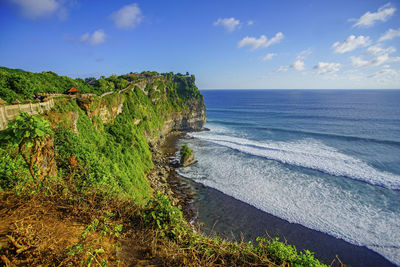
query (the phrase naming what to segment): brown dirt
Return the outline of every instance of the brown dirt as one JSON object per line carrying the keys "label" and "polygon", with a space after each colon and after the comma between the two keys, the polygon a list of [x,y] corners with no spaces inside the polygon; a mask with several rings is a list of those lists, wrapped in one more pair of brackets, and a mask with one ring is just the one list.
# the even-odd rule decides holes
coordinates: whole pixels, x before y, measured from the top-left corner
{"label": "brown dirt", "polygon": [[[121,217],[128,214],[117,214],[111,219],[104,219],[106,214],[110,207],[99,209],[98,205],[92,207],[86,204],[79,205],[69,204],[65,201],[38,195],[22,198],[11,193],[0,194],[0,266],[35,266],[39,265],[50,266],[75,266],[86,263],[91,259],[96,266],[103,261],[109,266],[142,266],[163,265],[161,260],[155,257],[153,242],[154,234],[136,226],[135,222],[122,221]],[[101,225],[108,225],[109,230],[119,224],[123,224],[123,231],[118,237],[113,234],[104,234],[101,230]],[[97,230],[93,231],[84,230],[98,217],[100,222]],[[120,212],[132,212],[132,210],[121,208]],[[104,249],[104,252],[100,251],[96,255],[96,249]],[[86,238],[81,237],[86,231]]]}

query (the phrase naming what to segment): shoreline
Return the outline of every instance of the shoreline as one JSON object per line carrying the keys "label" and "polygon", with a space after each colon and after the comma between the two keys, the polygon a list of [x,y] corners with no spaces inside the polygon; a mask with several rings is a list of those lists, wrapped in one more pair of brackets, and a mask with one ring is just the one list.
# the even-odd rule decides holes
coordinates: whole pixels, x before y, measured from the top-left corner
{"label": "shoreline", "polygon": [[[311,229],[299,224],[289,222],[273,215],[265,212],[212,188],[203,185],[181,176],[176,172],[176,168],[170,165],[170,175],[167,182],[179,201],[178,206],[183,210],[185,218],[190,222],[201,225],[200,230],[206,235],[219,235],[229,240],[238,241],[243,238],[245,242],[251,241],[254,243],[256,238],[267,234],[272,237],[279,237],[281,241],[285,241],[289,244],[295,245],[298,252],[307,249],[314,253],[317,258],[328,265],[335,261],[335,265],[338,265],[337,255],[340,261],[348,266],[397,266],[381,255],[363,246],[358,246],[316,230]],[[161,146],[161,151],[166,158],[174,156],[177,150],[177,143],[179,139],[184,137],[185,133],[173,133],[166,137]]]}
{"label": "shoreline", "polygon": [[[397,266],[381,255],[363,246],[358,246],[316,230],[311,229],[296,223],[292,223],[258,209],[248,204],[223,193],[213,188],[207,187],[192,181],[200,197],[195,200],[195,206],[198,212],[198,220],[203,223],[202,231],[206,234],[210,234],[219,235],[231,240],[239,240],[243,238],[245,242],[251,241],[254,243],[257,236],[264,236],[267,234],[272,237],[278,237],[283,241],[295,246],[298,251],[307,249],[315,253],[316,258],[328,265],[332,263],[337,254],[341,262],[347,266]],[[339,261],[336,260],[335,267]]]}
{"label": "shoreline", "polygon": [[176,206],[182,210],[185,219],[192,224],[196,221],[196,211],[194,205],[195,193],[191,185],[191,182],[177,174],[176,169],[177,167],[175,163],[170,160],[176,155],[174,154],[178,151],[177,144],[178,140],[183,137],[187,133],[179,131],[174,131],[169,134],[160,140],[160,142],[152,148],[152,154],[154,167],[147,176],[152,187],[155,191],[159,190],[169,198],[172,204]]}

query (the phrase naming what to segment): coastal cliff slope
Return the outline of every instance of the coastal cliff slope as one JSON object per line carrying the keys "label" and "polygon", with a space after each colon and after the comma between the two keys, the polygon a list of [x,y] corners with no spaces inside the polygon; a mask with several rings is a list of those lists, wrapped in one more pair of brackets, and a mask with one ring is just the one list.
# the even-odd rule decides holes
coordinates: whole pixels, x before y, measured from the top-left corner
{"label": "coastal cliff slope", "polygon": [[[32,84],[48,87],[44,96],[54,98],[54,108],[34,117],[26,113],[9,122],[6,130],[1,131],[0,163],[0,259],[5,266],[42,265],[89,265],[94,264],[102,266],[192,266],[228,265],[299,266],[323,266],[309,251],[297,252],[294,247],[266,238],[260,238],[258,244],[229,242],[219,237],[212,238],[199,234],[183,217],[182,211],[176,206],[165,178],[169,168],[165,162],[158,162],[159,146],[170,133],[201,130],[206,120],[204,100],[195,83],[195,77],[169,73],[163,74],[145,72],[138,78],[126,75],[74,80],[51,73],[33,73],[2,68],[1,84],[5,85],[0,94],[9,105],[16,101],[27,102],[41,93],[38,88],[32,88]],[[64,95],[59,93],[68,89],[72,84],[81,89],[84,94]],[[31,136],[35,136],[33,147],[25,144]]]}

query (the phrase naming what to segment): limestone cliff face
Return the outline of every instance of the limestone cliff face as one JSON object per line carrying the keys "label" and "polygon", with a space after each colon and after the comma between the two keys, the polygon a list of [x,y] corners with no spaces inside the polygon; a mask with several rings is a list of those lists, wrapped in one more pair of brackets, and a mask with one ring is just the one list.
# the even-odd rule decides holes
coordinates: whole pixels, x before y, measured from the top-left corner
{"label": "limestone cliff face", "polygon": [[90,119],[97,117],[101,119],[104,123],[108,123],[113,121],[116,116],[122,112],[122,110],[125,98],[124,98],[123,94],[114,94],[112,95],[108,95],[103,98],[89,99],[77,99],[78,104],[86,113]]}
{"label": "limestone cliff face", "polygon": [[179,118],[176,127],[178,130],[185,131],[197,131],[202,130],[206,120],[205,106],[202,98],[200,99],[191,100],[188,104],[188,109],[183,111],[181,114],[181,118]]}
{"label": "limestone cliff face", "polygon": [[[202,130],[206,121],[206,117],[204,101],[202,97],[201,97],[188,100],[183,109],[179,112],[173,112],[168,114],[164,114],[165,120],[163,125],[160,130],[159,135],[154,137],[151,133],[145,133],[146,136],[150,145],[153,146],[162,141],[165,136],[174,131],[180,131],[185,132]],[[123,112],[125,98],[122,93],[114,93],[101,98],[85,99],[77,99],[78,105],[83,109],[90,119],[97,117],[103,121],[103,123],[112,123],[117,115]],[[166,92],[166,88],[158,88],[152,84],[153,80],[149,81],[143,81],[134,85],[141,90],[147,95],[150,95],[146,90],[149,82],[154,91],[159,91]],[[156,97],[151,99],[154,105],[160,99]],[[135,119],[135,123],[136,125],[140,123],[142,119]]]}
{"label": "limestone cliff face", "polygon": [[147,137],[151,145],[154,145],[162,141],[165,136],[172,132],[177,131],[187,132],[194,131],[198,131],[202,130],[204,125],[206,122],[206,114],[205,109],[204,100],[199,98],[200,99],[194,99],[189,101],[186,109],[182,110],[181,112],[177,112],[167,115],[167,119],[166,119],[160,132],[159,136],[155,137]]}

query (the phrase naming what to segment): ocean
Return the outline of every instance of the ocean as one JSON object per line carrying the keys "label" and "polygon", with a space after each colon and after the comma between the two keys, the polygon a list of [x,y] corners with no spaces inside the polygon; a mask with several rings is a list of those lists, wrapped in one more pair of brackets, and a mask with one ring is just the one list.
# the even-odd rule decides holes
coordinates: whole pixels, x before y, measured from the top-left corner
{"label": "ocean", "polygon": [[273,216],[316,230],[358,246],[364,246],[378,253],[396,265],[400,265],[400,90],[202,90],[207,108],[207,131],[191,133],[179,142],[190,145],[195,154],[196,164],[178,170],[179,174],[195,182],[217,190]]}

